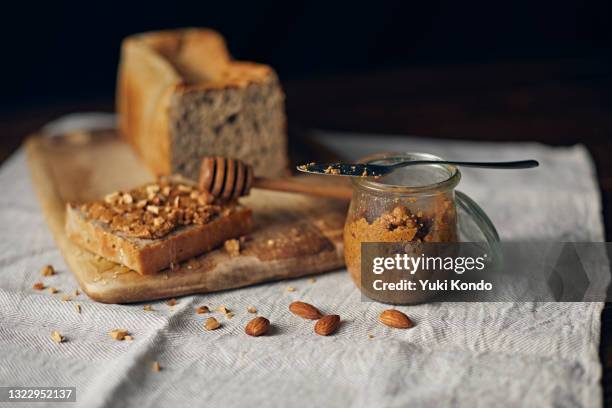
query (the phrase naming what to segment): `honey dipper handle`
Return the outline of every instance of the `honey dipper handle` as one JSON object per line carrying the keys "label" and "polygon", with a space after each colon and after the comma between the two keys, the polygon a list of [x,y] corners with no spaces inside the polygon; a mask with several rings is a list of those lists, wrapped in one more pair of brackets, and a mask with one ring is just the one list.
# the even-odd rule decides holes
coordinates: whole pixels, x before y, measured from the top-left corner
{"label": "honey dipper handle", "polygon": [[298,193],[322,197],[346,200],[350,200],[352,197],[352,190],[349,186],[317,185],[317,184],[301,182],[293,178],[273,179],[254,177],[252,187],[270,190]]}

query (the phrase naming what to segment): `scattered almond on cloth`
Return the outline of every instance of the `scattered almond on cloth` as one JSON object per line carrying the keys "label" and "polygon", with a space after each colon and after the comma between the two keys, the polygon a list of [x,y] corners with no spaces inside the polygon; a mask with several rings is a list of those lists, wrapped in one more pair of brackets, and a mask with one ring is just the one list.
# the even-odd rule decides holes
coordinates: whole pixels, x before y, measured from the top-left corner
{"label": "scattered almond on cloth", "polygon": [[221,323],[216,319],[214,317],[210,317],[206,320],[205,325],[205,329],[210,331],[211,330],[215,330],[221,327]]}
{"label": "scattered almond on cloth", "polygon": [[203,314],[208,313],[210,312],[210,308],[209,310],[208,306],[200,306],[195,309],[195,310],[197,314]]}
{"label": "scattered almond on cloth", "polygon": [[52,340],[56,343],[61,343],[65,341],[66,340],[65,337],[60,334],[61,333],[57,331],[53,331],[51,335]]}
{"label": "scattered almond on cloth", "polygon": [[314,330],[316,334],[323,336],[327,336],[333,334],[338,328],[340,324],[340,315],[327,315],[320,318],[315,325]]}
{"label": "scattered almond on cloth", "polygon": [[46,277],[51,276],[55,274],[55,271],[52,265],[45,265],[41,270],[41,274]]}
{"label": "scattered almond on cloth", "polygon": [[414,323],[409,319],[407,315],[400,311],[395,309],[389,309],[384,311],[380,314],[379,319],[382,323],[389,327],[403,329],[414,327]]}
{"label": "scattered almond on cloth", "polygon": [[302,318],[312,320],[316,320],[320,319],[323,315],[317,308],[310,304],[303,302],[299,301],[295,301],[290,304],[289,309],[292,313]]}
{"label": "scattered almond on cloth", "polygon": [[37,282],[33,284],[32,288],[35,290],[41,291],[45,289],[45,285],[41,282]]}
{"label": "scattered almond on cloth", "polygon": [[109,334],[112,338],[116,340],[121,341],[125,340],[128,335],[128,330],[124,329],[114,329],[109,332]]}
{"label": "scattered almond on cloth", "polygon": [[253,319],[246,325],[245,329],[245,333],[250,336],[254,337],[258,337],[264,335],[268,330],[270,326],[270,322],[267,318],[259,316]]}

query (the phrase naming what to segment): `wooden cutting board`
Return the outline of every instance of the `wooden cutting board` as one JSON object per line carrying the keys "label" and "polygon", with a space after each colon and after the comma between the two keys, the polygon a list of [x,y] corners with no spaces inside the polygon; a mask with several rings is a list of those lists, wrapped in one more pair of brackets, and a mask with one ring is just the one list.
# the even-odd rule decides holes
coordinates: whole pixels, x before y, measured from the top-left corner
{"label": "wooden cutting board", "polygon": [[236,288],[263,282],[298,277],[337,269],[343,266],[342,232],[347,206],[345,202],[288,193],[273,192],[253,189],[251,195],[240,200],[253,210],[254,229],[240,256],[230,257],[222,248],[195,258],[197,262],[183,263],[178,269],[161,271],[158,275],[143,276],[125,267],[106,260],[80,247],[68,240],[64,232],[65,206],[67,202],[81,202],[100,198],[113,191],[133,188],[155,178],[133,153],[129,146],[120,141],[114,131],[98,132],[77,132],[54,137],[34,135],[26,143],[28,161],[34,186],[48,225],[67,263],[85,293],[94,300],[106,303],[126,303]]}

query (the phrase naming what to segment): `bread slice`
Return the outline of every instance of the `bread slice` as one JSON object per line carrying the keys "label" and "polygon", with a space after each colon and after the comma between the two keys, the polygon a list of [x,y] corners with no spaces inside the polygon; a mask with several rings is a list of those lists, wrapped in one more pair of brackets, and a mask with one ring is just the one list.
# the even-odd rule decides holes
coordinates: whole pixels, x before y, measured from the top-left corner
{"label": "bread slice", "polygon": [[248,233],[251,225],[251,210],[236,203],[224,204],[210,203],[210,199],[191,186],[184,184],[164,181],[160,183],[153,183],[125,193],[119,192],[108,195],[105,199],[80,205],[67,204],[65,230],[69,238],[86,249],[112,261],[122,264],[142,274],[153,274],[192,257],[211,250],[228,240]]}
{"label": "bread slice", "polygon": [[284,109],[284,95],[274,70],[266,65],[231,60],[222,35],[207,29],[183,29],[179,30],[152,32],[130,36],[123,41],[119,71],[117,101],[120,130],[123,136],[157,175],[180,174],[196,181],[202,156],[218,155],[242,160],[254,166],[255,174],[262,176],[281,176],[287,173],[286,119]]}

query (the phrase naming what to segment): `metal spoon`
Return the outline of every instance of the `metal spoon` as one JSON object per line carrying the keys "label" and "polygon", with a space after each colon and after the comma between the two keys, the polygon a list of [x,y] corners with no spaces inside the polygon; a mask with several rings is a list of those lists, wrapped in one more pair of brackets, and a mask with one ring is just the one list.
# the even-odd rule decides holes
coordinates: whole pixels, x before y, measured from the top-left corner
{"label": "metal spoon", "polygon": [[497,169],[521,169],[538,167],[539,163],[535,160],[528,160],[504,162],[469,162],[453,161],[431,160],[410,160],[386,165],[369,164],[331,163],[310,163],[297,166],[298,171],[309,173],[344,176],[373,177],[379,177],[390,173],[400,168],[417,165],[440,164],[446,164],[469,167],[475,167]]}

